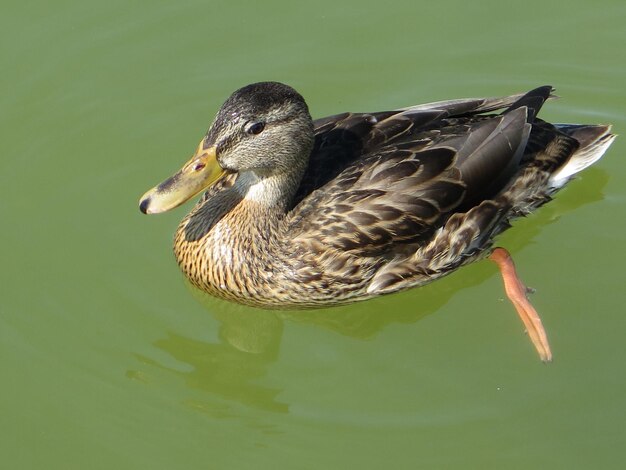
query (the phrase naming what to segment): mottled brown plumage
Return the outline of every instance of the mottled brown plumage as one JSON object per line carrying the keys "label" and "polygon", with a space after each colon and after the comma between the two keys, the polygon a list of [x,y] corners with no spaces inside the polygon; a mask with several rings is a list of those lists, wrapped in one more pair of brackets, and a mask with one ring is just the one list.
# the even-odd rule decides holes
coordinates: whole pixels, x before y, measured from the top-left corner
{"label": "mottled brown plumage", "polygon": [[[189,165],[203,173],[208,151],[227,172],[214,183],[180,225],[175,238],[175,254],[181,268],[194,285],[214,295],[250,305],[273,308],[315,307],[355,301],[428,283],[483,255],[491,247],[493,237],[508,227],[510,219],[528,213],[545,202],[576,173],[597,160],[614,139],[608,126],[552,125],[535,117],[552,90],[544,86],[525,94],[501,98],[455,100],[378,113],[345,113],[312,122],[303,98],[287,85],[260,82],[238,90],[225,103]],[[182,172],[175,181],[163,183],[168,201],[161,207],[159,187],[146,194],[140,206],[145,213],[167,210],[193,194],[170,201],[187,176]]]}

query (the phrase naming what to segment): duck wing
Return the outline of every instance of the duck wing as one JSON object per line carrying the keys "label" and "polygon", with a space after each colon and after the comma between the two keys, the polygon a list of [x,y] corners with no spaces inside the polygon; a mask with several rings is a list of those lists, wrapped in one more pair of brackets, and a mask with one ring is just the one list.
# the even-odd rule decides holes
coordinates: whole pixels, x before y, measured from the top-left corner
{"label": "duck wing", "polygon": [[[541,87],[526,94],[500,98],[456,100],[417,106],[395,111],[364,114],[346,113],[316,121],[316,141],[309,166],[287,219],[289,236],[301,242],[308,241],[364,255],[380,255],[395,245],[420,242],[431,236],[453,213],[467,210],[501,190],[519,169],[536,114],[551,92],[551,87]],[[502,114],[483,114],[502,109]]]}

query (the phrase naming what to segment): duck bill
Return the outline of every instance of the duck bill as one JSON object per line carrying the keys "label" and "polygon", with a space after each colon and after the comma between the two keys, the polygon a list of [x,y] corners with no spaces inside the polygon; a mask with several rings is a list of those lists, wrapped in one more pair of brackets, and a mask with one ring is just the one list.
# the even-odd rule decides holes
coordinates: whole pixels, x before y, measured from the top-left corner
{"label": "duck bill", "polygon": [[177,173],[147,192],[141,197],[139,207],[144,214],[152,214],[164,212],[177,207],[207,188],[220,178],[224,173],[216,158],[216,150],[215,146],[204,149],[201,141],[196,153]]}

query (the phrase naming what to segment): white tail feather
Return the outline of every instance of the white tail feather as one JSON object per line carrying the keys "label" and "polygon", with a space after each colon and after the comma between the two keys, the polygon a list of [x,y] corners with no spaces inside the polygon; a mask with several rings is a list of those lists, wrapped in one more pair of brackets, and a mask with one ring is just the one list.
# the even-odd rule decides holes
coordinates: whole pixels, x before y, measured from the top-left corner
{"label": "white tail feather", "polygon": [[566,162],[551,175],[549,183],[552,188],[558,189],[568,182],[573,176],[599,160],[612,143],[616,136],[609,133],[611,128],[607,128],[607,132],[590,144],[577,150]]}

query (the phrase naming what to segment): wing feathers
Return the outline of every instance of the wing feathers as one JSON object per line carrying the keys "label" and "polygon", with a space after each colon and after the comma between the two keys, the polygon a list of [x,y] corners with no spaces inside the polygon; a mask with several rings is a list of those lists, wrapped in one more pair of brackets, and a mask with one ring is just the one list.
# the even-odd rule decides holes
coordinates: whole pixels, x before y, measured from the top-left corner
{"label": "wing feathers", "polygon": [[[316,143],[307,172],[287,221],[291,238],[298,243],[315,236],[315,243],[370,255],[379,254],[399,243],[414,243],[432,236],[454,213],[465,210],[501,189],[520,164],[531,132],[531,122],[543,103],[550,95],[551,87],[541,87],[526,94],[500,98],[457,100],[427,104],[396,111],[366,114],[342,114],[316,121]],[[481,114],[506,108],[502,115]]]}

